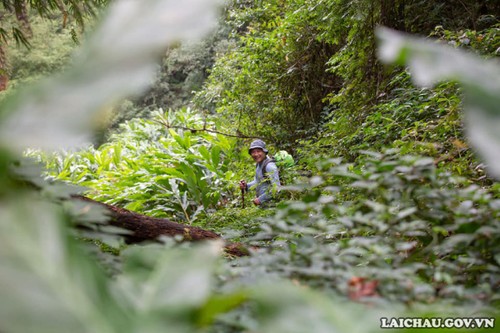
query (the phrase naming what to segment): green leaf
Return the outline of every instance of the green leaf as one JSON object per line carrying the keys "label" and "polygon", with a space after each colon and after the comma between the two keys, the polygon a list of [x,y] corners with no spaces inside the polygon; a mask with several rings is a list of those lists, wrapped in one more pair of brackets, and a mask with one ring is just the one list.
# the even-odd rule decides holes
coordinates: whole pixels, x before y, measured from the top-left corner
{"label": "green leaf", "polygon": [[241,290],[236,292],[228,294],[218,295],[211,296],[208,300],[199,311],[197,316],[198,320],[198,326],[205,327],[212,324],[219,314],[225,313],[236,308],[249,299],[249,292],[247,291]]}
{"label": "green leaf", "polygon": [[185,144],[182,138],[178,135],[176,131],[172,129],[169,129],[169,132],[170,134],[181,148],[185,148]]}
{"label": "green leaf", "polygon": [[126,205],[124,208],[129,210],[136,211],[140,211],[143,206],[143,202],[144,204],[145,200],[136,200],[138,201],[134,201]]}
{"label": "green leaf", "polygon": [[121,159],[122,147],[120,143],[114,145],[113,154],[113,161],[116,167],[117,167],[120,165]]}
{"label": "green leaf", "polygon": [[162,170],[166,173],[165,174],[176,177],[176,178],[183,179],[184,175],[181,171],[176,168],[166,168]]}
{"label": "green leaf", "polygon": [[406,209],[405,209],[397,213],[397,218],[399,219],[403,219],[413,214],[419,210],[415,207],[411,207]]}
{"label": "green leaf", "polygon": [[211,161],[210,153],[207,148],[208,147],[201,145],[198,150],[199,152],[206,161],[209,162]]}
{"label": "green leaf", "polygon": [[212,146],[211,157],[212,155],[212,162],[214,167],[217,168],[220,162],[220,147],[215,145],[216,146]]}

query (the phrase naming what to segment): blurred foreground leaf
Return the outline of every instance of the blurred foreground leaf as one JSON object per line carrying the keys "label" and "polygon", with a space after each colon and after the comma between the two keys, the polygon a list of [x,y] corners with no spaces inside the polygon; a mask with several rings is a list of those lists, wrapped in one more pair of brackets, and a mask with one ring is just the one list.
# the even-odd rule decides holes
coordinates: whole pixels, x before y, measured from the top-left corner
{"label": "blurred foreground leaf", "polygon": [[61,208],[44,202],[24,199],[14,203],[0,205],[0,304],[0,331],[5,332],[48,332],[52,333],[61,332],[164,332],[165,327],[175,327],[175,332],[192,332],[197,325],[190,315],[206,302],[211,292],[213,271],[221,246],[215,243],[189,250],[183,249],[173,249],[163,245],[130,247],[124,257],[124,271],[111,280],[67,230],[61,221]]}
{"label": "blurred foreground leaf", "polygon": [[186,0],[182,1],[168,0],[120,0],[112,3],[104,20],[76,57],[72,67],[60,76],[47,80],[29,88],[12,97],[3,104],[0,115],[7,118],[0,123],[0,141],[8,143],[11,148],[22,151],[29,147],[49,149],[69,148],[89,142],[92,128],[99,124],[103,111],[113,103],[127,96],[139,94],[150,82],[155,72],[156,62],[166,48],[173,43],[185,39],[199,38],[214,26],[218,0]]}
{"label": "blurred foreground leaf", "polygon": [[111,297],[104,274],[79,250],[75,241],[67,235],[61,223],[61,211],[54,206],[31,198],[32,200],[23,199],[15,203],[9,201],[7,207],[3,201],[0,211],[0,296],[0,330],[8,332],[117,332],[113,325],[125,328],[127,320],[116,320],[126,316],[126,311]]}

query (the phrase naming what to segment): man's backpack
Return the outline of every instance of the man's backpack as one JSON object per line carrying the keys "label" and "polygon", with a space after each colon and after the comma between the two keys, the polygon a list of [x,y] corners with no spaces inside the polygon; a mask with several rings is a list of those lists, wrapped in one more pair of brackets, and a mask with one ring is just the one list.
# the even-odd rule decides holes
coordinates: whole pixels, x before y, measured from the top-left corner
{"label": "man's backpack", "polygon": [[272,162],[274,162],[278,168],[278,170],[280,177],[280,183],[283,184],[284,180],[283,173],[288,169],[294,166],[295,162],[292,156],[287,152],[283,150],[279,150],[273,157],[269,156],[269,158],[265,160],[262,166],[262,177],[267,179],[267,165]]}

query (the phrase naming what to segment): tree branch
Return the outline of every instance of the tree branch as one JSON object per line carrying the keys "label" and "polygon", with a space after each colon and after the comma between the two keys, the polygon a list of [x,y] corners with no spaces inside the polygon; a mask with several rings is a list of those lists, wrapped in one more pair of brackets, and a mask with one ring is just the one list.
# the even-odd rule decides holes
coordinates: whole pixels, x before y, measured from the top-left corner
{"label": "tree branch", "polygon": [[227,133],[211,129],[205,128],[192,128],[181,126],[173,126],[160,121],[154,120],[156,122],[166,127],[166,128],[179,129],[186,131],[189,131],[193,133],[200,132],[205,132],[223,135],[223,136],[239,138],[246,139],[258,139],[262,137],[244,135],[240,133],[234,134]]}

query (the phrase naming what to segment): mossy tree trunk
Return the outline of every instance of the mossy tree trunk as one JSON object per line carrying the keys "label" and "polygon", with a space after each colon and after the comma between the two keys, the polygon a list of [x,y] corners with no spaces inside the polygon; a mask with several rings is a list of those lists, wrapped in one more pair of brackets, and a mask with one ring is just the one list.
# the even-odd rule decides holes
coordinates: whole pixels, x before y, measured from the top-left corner
{"label": "mossy tree trunk", "polygon": [[[242,244],[226,242],[219,234],[200,228],[181,224],[165,219],[152,217],[140,214],[118,207],[102,203],[83,196],[73,196],[73,199],[79,200],[104,207],[109,213],[110,218],[108,221],[109,225],[125,229],[132,232],[124,236],[127,243],[132,244],[147,241],[154,241],[163,236],[171,237],[178,236],[182,237],[182,241],[224,240],[225,244],[224,249],[227,254],[235,256],[241,256],[248,255],[248,250]],[[86,228],[83,225],[79,227]]]}

